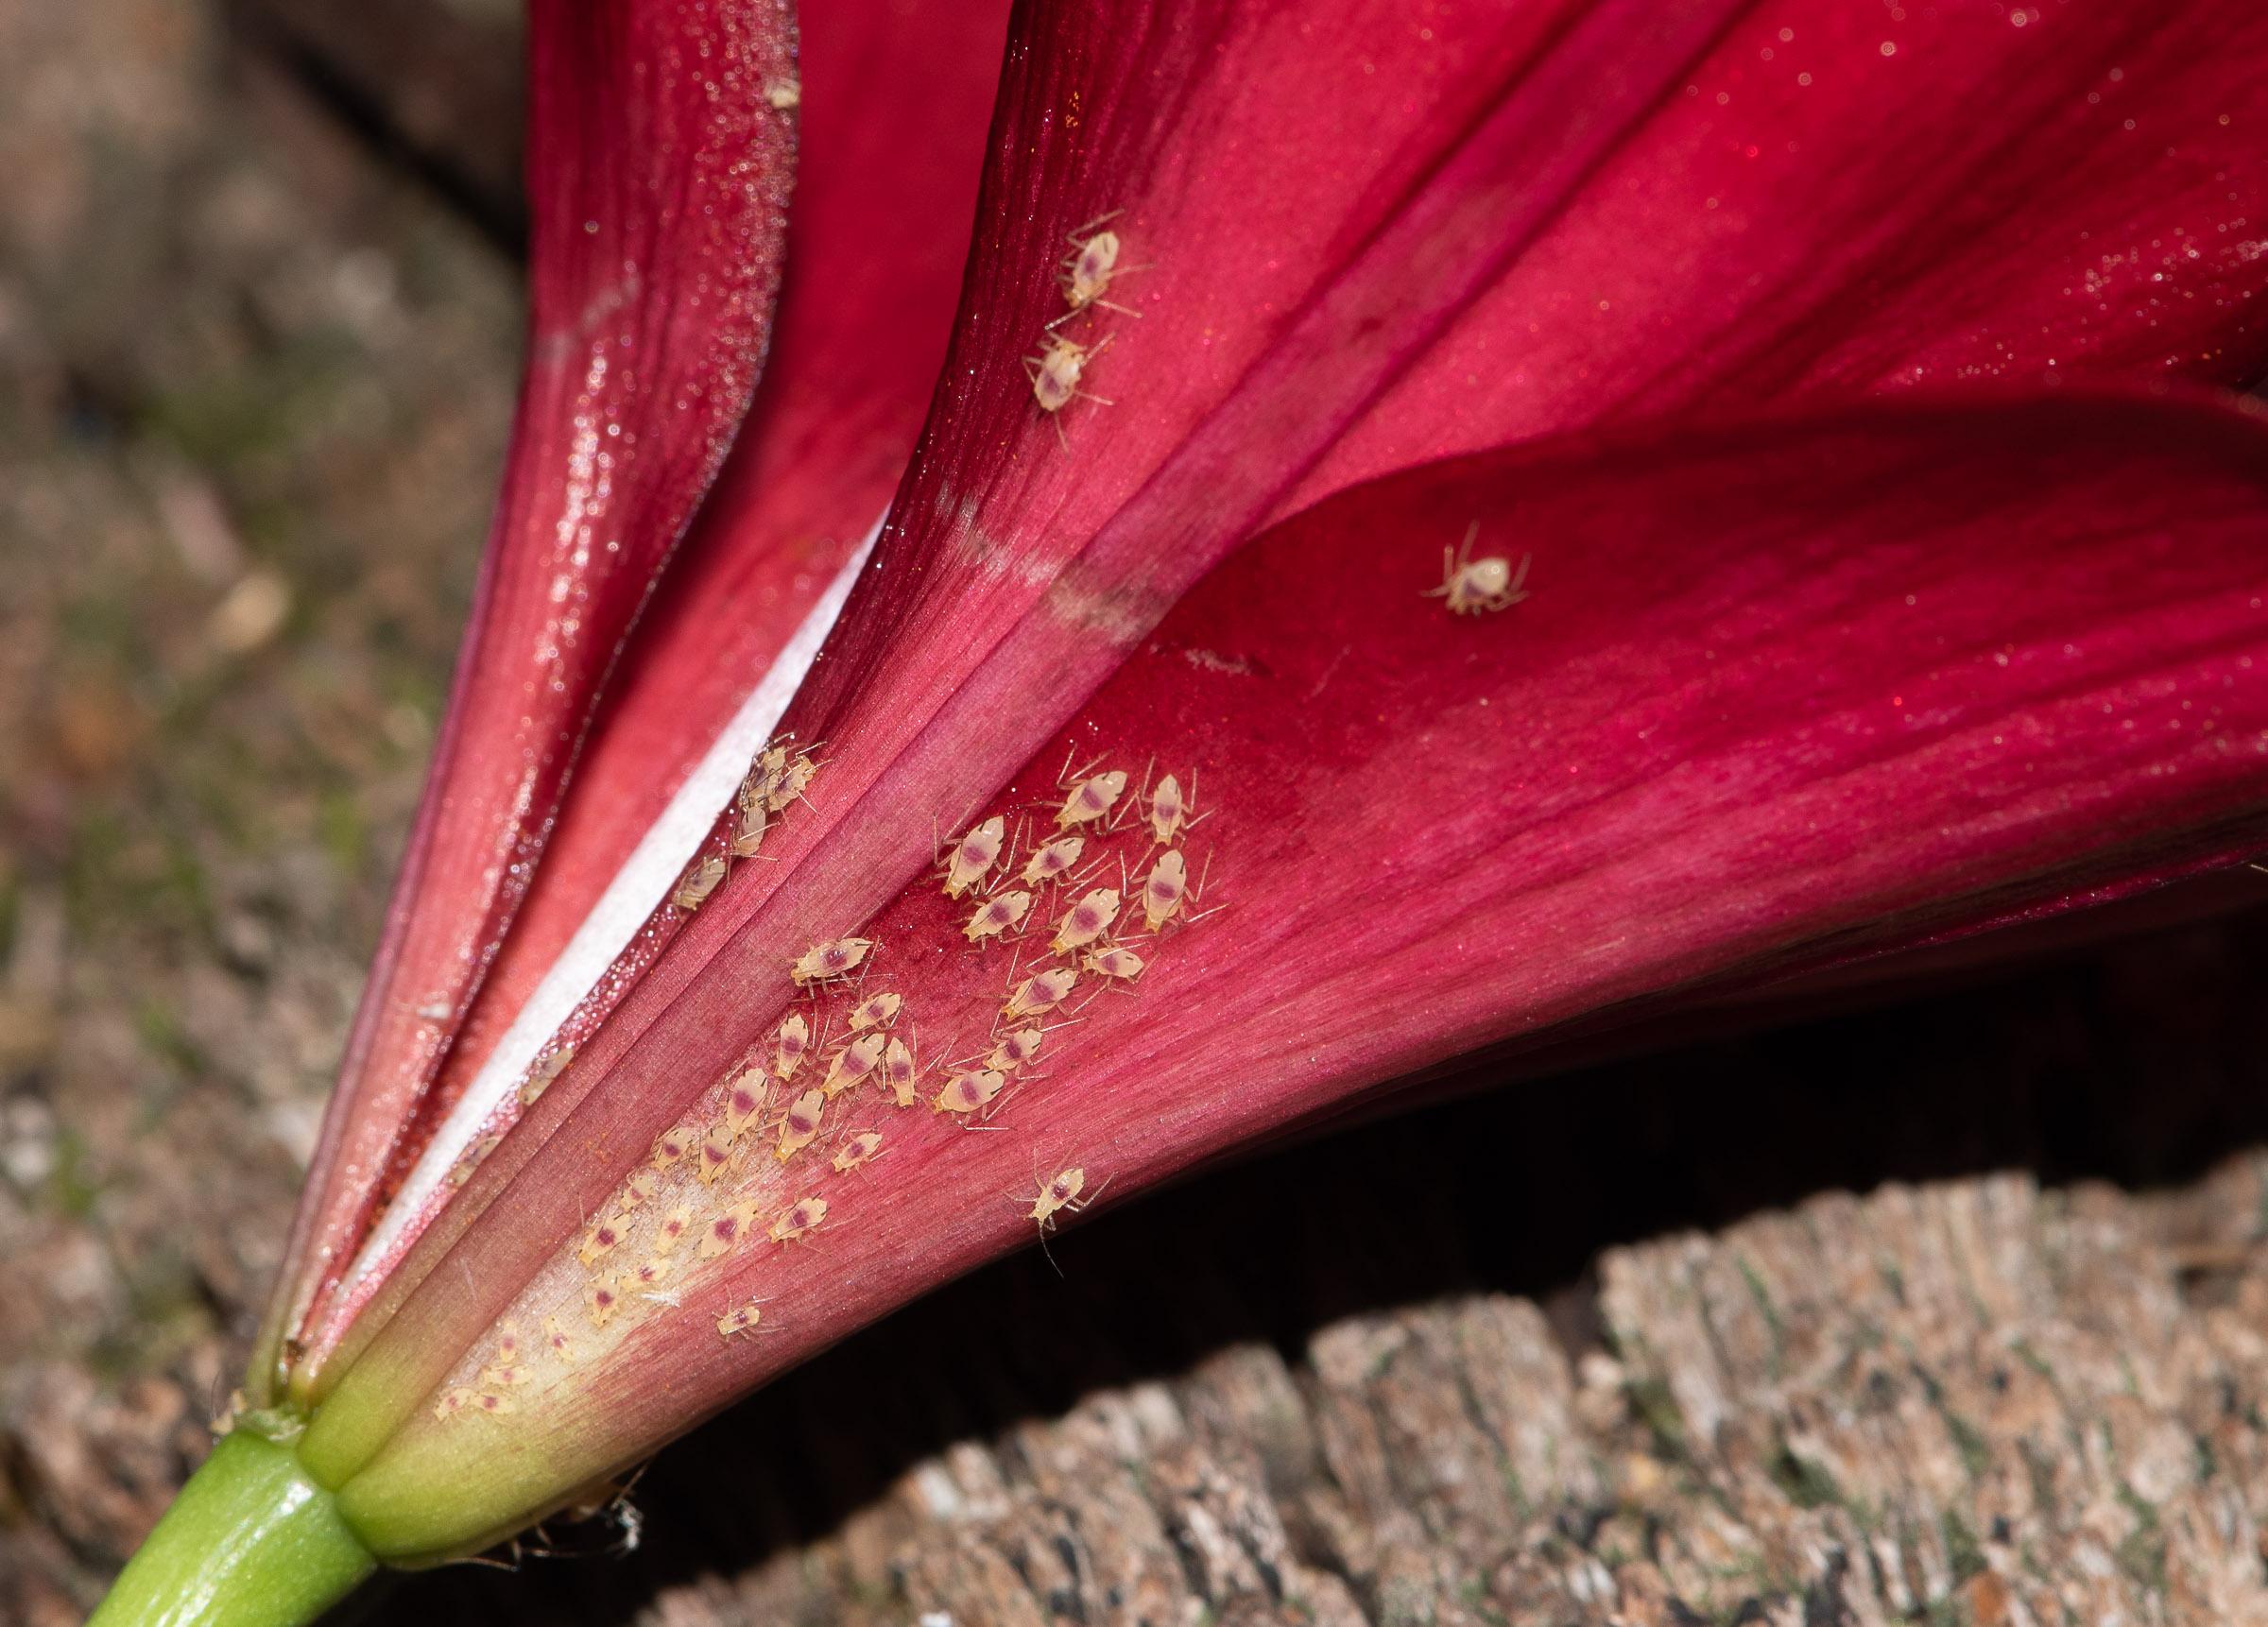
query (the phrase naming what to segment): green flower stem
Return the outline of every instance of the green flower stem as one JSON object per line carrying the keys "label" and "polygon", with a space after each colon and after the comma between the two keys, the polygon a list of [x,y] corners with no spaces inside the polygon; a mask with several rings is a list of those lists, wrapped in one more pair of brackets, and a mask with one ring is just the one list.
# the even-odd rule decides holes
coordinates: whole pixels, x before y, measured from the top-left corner
{"label": "green flower stem", "polygon": [[339,1516],[333,1495],[304,1472],[291,1445],[240,1427],[219,1442],[117,1580],[88,1627],[301,1627],[350,1593],[378,1563]]}

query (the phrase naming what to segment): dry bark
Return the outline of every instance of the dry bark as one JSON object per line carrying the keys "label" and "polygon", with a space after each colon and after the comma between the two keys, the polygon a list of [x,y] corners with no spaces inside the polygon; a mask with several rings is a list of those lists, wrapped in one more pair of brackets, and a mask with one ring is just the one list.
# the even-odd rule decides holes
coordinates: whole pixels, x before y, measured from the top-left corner
{"label": "dry bark", "polygon": [[1174,1379],[1100,1391],[1068,1412],[929,1456],[834,1533],[737,1575],[703,1574],[659,1590],[639,1618],[674,1627],[796,1619],[1030,1627],[1056,1622],[1573,1623],[2232,1622],[2268,1620],[2259,1514],[2268,1507],[2268,1254],[2258,1245],[2265,1163],[2256,1157],[2173,1198],[2132,1198],[2102,1186],[2044,1192],[2019,1175],[1817,1198],[1796,1209],[1606,1254],[1597,1294],[1606,1344],[1572,1359],[1544,1311],[1527,1299],[1479,1293],[1332,1322],[1291,1362],[1263,1344],[1229,1347]]}

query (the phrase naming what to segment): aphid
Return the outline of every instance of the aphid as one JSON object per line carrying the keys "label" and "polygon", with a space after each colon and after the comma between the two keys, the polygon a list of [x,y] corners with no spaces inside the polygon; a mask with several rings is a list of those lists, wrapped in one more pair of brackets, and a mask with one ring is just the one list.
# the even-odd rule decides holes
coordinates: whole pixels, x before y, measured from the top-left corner
{"label": "aphid", "polygon": [[806,1091],[786,1109],[780,1126],[776,1156],[783,1163],[813,1140],[818,1133],[826,1098],[820,1089],[815,1088]]}
{"label": "aphid", "polygon": [[572,1364],[578,1359],[571,1338],[561,1326],[557,1316],[546,1316],[541,1324],[545,1348],[564,1363]]}
{"label": "aphid", "polygon": [[1078,862],[1084,848],[1084,837],[1071,835],[1057,838],[1039,848],[1024,866],[1021,878],[1027,885],[1036,886],[1056,881],[1067,874]]}
{"label": "aphid", "polygon": [[521,1363],[526,1353],[524,1342],[516,1327],[507,1325],[500,1330],[491,1359],[492,1364],[509,1366]]}
{"label": "aphid", "polygon": [[1037,1058],[1046,1030],[1036,1026],[1027,1026],[1001,1037],[985,1059],[988,1068],[1005,1072],[1020,1070]]}
{"label": "aphid", "polygon": [[1027,1218],[1037,1224],[1042,1232],[1054,1229],[1057,1216],[1061,1211],[1076,1212],[1093,1200],[1081,1198],[1085,1184],[1085,1174],[1082,1167],[1071,1167],[1061,1171],[1040,1186],[1033,1199]]}
{"label": "aphid", "polygon": [[735,1335],[757,1330],[762,1318],[761,1302],[752,1300],[728,1311],[716,1324],[719,1334],[729,1340]]}
{"label": "aphid", "polygon": [[1148,819],[1155,842],[1161,846],[1171,845],[1188,820],[1191,802],[1184,797],[1177,777],[1169,773],[1158,784],[1149,798]]}
{"label": "aphid", "polygon": [[1066,235],[1074,250],[1061,261],[1064,272],[1059,285],[1070,310],[1045,326],[1050,330],[1095,305],[1139,318],[1141,314],[1104,299],[1114,278],[1140,268],[1116,265],[1123,245],[1115,232],[1092,230],[1116,217],[1118,211],[1112,211]]}
{"label": "aphid", "polygon": [[1145,968],[1145,963],[1133,951],[1121,946],[1107,946],[1099,950],[1089,951],[1082,960],[1085,968],[1105,978],[1131,982],[1138,978]]}
{"label": "aphid", "polygon": [[1069,953],[1088,946],[1108,931],[1116,919],[1121,904],[1121,894],[1114,888],[1094,888],[1076,901],[1058,922],[1052,947],[1057,953]]}
{"label": "aphid", "polygon": [[657,1139],[649,1161],[657,1171],[665,1171],[681,1161],[693,1144],[692,1132],[684,1126],[679,1125],[666,1130]]}
{"label": "aphid", "polygon": [[660,1225],[652,1242],[653,1251],[658,1257],[672,1254],[690,1229],[696,1212],[690,1204],[677,1208]]}
{"label": "aphid", "polygon": [[886,1028],[897,1017],[902,1005],[902,997],[895,992],[883,992],[870,996],[852,1011],[849,1019],[849,1027],[854,1034],[878,1027]]}
{"label": "aphid", "polygon": [[959,1115],[971,1114],[987,1106],[999,1095],[1005,1082],[1005,1074],[997,1069],[965,1070],[952,1076],[933,1100],[933,1110]]}
{"label": "aphid", "polygon": [[878,1030],[861,1036],[832,1056],[821,1088],[829,1100],[864,1082],[881,1062],[885,1048],[885,1036]]}
{"label": "aphid", "polygon": [[523,1106],[532,1105],[567,1067],[575,1055],[576,1048],[572,1043],[556,1047],[541,1058],[520,1088],[519,1099]]}
{"label": "aphid", "polygon": [[627,1227],[621,1216],[593,1224],[578,1251],[578,1260],[586,1268],[593,1267],[619,1245]]}
{"label": "aphid", "polygon": [[634,1173],[626,1183],[618,1200],[620,1211],[626,1214],[641,1207],[651,1198],[660,1186],[659,1173],[650,1169],[643,1169]]}
{"label": "aphid", "polygon": [[1074,399],[1086,399],[1104,405],[1115,404],[1078,387],[1086,367],[1110,343],[1109,335],[1091,348],[1057,334],[1045,339],[1040,352],[1023,359],[1036,399],[1042,411],[1051,414],[1058,413]]}
{"label": "aphid", "polygon": [[713,1185],[731,1166],[733,1159],[733,1138],[728,1126],[721,1123],[711,1128],[701,1142],[696,1154],[696,1172],[704,1185]]}
{"label": "aphid", "polygon": [[468,1405],[472,1410],[490,1414],[510,1413],[516,1410],[508,1398],[493,1392],[484,1391],[472,1395]]}
{"label": "aphid", "polygon": [[497,1362],[486,1367],[479,1376],[479,1381],[484,1387],[493,1390],[516,1387],[524,1382],[530,1375],[525,1365]]}
{"label": "aphid", "polygon": [[1481,528],[1476,521],[1456,548],[1444,547],[1444,580],[1439,587],[1425,591],[1421,596],[1443,597],[1450,611],[1461,615],[1501,611],[1529,597],[1523,586],[1533,556],[1523,556],[1516,569],[1503,556],[1488,556],[1473,560],[1469,553]]}
{"label": "aphid", "polygon": [[478,1167],[501,1141],[501,1135],[491,1134],[481,1138],[453,1165],[448,1173],[447,1179],[452,1187],[462,1187]]}
{"label": "aphid", "polygon": [[787,805],[800,796],[816,776],[817,765],[807,753],[799,753],[782,766],[771,779],[765,789],[765,804],[769,814],[782,813]]}
{"label": "aphid", "polygon": [[865,961],[873,945],[871,940],[854,936],[824,941],[815,945],[790,966],[791,978],[799,987],[809,987],[845,978]]}
{"label": "aphid", "polygon": [[1076,969],[1069,966],[1057,966],[1036,974],[1018,986],[1002,1008],[1002,1017],[1010,1021],[1042,1014],[1055,1008],[1069,995],[1076,981]]}
{"label": "aphid", "polygon": [[956,844],[948,862],[944,891],[949,898],[958,899],[988,873],[998,858],[1005,836],[1005,825],[1004,816],[995,815],[972,829]]}
{"label": "aphid", "polygon": [[776,1220],[770,1229],[771,1240],[782,1244],[806,1238],[824,1223],[829,1207],[825,1199],[814,1196],[799,1197]]}
{"label": "aphid", "polygon": [[642,1293],[649,1293],[664,1286],[675,1270],[675,1261],[669,1255],[655,1255],[628,1274],[626,1279],[627,1287]]}
{"label": "aphid", "polygon": [[739,809],[733,830],[730,850],[731,857],[743,859],[755,857],[767,831],[769,815],[762,800],[744,804]]}
{"label": "aphid", "polygon": [[804,1019],[799,1013],[783,1019],[777,1033],[771,1068],[774,1078],[783,1083],[792,1078],[800,1066],[810,1048],[810,1029]]}
{"label": "aphid", "polygon": [[782,783],[786,773],[789,749],[785,745],[774,743],[758,753],[741,785],[736,798],[742,807],[768,808],[773,794]]}
{"label": "aphid", "polygon": [[620,1308],[621,1290],[617,1279],[610,1276],[594,1279],[586,1289],[586,1307],[589,1319],[594,1327],[603,1329]]}
{"label": "aphid", "polygon": [[1113,770],[1086,777],[1073,787],[1056,814],[1057,829],[1064,830],[1101,819],[1108,814],[1125,789],[1127,777],[1124,771]]}
{"label": "aphid", "polygon": [[766,1075],[761,1068],[751,1067],[743,1070],[728,1084],[725,1094],[726,1129],[730,1138],[737,1138],[745,1134],[761,1114],[765,1101]]}
{"label": "aphid", "polygon": [[1022,890],[1015,890],[994,896],[977,908],[964,927],[964,935],[972,943],[998,936],[1019,923],[1030,908],[1032,894]]}
{"label": "aphid", "polygon": [[899,1107],[912,1107],[916,1103],[915,1084],[919,1070],[912,1050],[901,1039],[893,1037],[885,1050],[883,1062],[883,1079],[890,1089],[894,1100]]}
{"label": "aphid", "polygon": [[832,1161],[836,1173],[849,1173],[869,1162],[881,1153],[883,1138],[880,1131],[867,1130],[854,1134],[836,1152]]}
{"label": "aphid", "polygon": [[700,859],[688,869],[673,895],[673,901],[677,907],[688,912],[697,910],[715,890],[725,878],[728,866],[723,856],[712,854]]}
{"label": "aphid", "polygon": [[1143,885],[1142,899],[1146,927],[1155,933],[1179,911],[1188,890],[1185,859],[1179,849],[1168,849],[1152,866]]}
{"label": "aphid", "polygon": [[438,1419],[445,1422],[458,1415],[472,1404],[475,1394],[471,1388],[459,1386],[447,1390],[438,1397],[433,1410],[433,1415]]}
{"label": "aphid", "polygon": [[752,1200],[743,1200],[712,1218],[703,1229],[698,1254],[700,1259],[707,1259],[724,1254],[747,1235],[757,1220],[757,1207]]}

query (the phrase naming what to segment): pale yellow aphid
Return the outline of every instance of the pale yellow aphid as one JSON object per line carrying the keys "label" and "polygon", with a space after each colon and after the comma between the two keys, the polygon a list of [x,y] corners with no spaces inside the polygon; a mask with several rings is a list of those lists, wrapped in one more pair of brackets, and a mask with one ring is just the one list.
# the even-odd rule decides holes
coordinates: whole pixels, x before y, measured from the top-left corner
{"label": "pale yellow aphid", "polygon": [[1115,921],[1121,906],[1121,895],[1115,888],[1104,887],[1091,890],[1077,900],[1060,919],[1051,947],[1057,953],[1070,953],[1086,947],[1107,933]]}
{"label": "pale yellow aphid", "polygon": [[895,992],[881,992],[868,997],[850,1013],[848,1025],[854,1034],[873,1028],[886,1028],[897,1017],[902,1006],[902,997]]}
{"label": "pale yellow aphid", "polygon": [[784,1019],[777,1032],[771,1067],[773,1078],[784,1083],[794,1076],[810,1050],[810,1029],[804,1018],[799,1013]]}
{"label": "pale yellow aphid", "polygon": [[949,898],[958,899],[988,873],[998,858],[1005,837],[1005,824],[1004,816],[994,815],[971,830],[956,843],[947,864],[944,890]]}
{"label": "pale yellow aphid", "polygon": [[516,1409],[508,1397],[491,1391],[482,1391],[472,1395],[468,1405],[472,1410],[493,1415],[513,1413]]}
{"label": "pale yellow aphid", "polygon": [[854,1133],[837,1151],[832,1160],[833,1169],[838,1173],[849,1173],[870,1161],[881,1153],[883,1139],[882,1133],[873,1129]]}
{"label": "pale yellow aphid", "polygon": [[1444,547],[1444,580],[1438,588],[1425,591],[1422,596],[1444,597],[1448,610],[1460,615],[1500,611],[1529,597],[1523,587],[1532,557],[1524,555],[1516,568],[1503,556],[1487,556],[1474,560],[1469,553],[1481,528],[1476,521],[1457,548]]}
{"label": "pale yellow aphid", "polygon": [[610,1276],[594,1279],[586,1290],[586,1307],[588,1318],[594,1327],[603,1329],[620,1308],[621,1290],[617,1279]]}
{"label": "pale yellow aphid", "polygon": [[933,1109],[938,1112],[964,1115],[974,1113],[989,1105],[1000,1093],[1005,1082],[1005,1075],[998,1070],[968,1070],[951,1077],[933,1100]]}
{"label": "pale yellow aphid", "polygon": [[912,1107],[916,1103],[915,1084],[919,1070],[913,1052],[902,1039],[893,1037],[885,1051],[883,1063],[883,1079],[890,1089],[896,1105],[901,1107]]}
{"label": "pale yellow aphid", "polygon": [[622,1216],[594,1223],[578,1250],[578,1260],[586,1268],[592,1267],[614,1250],[622,1241],[627,1226]]}
{"label": "pale yellow aphid", "polygon": [[727,861],[722,856],[712,854],[697,861],[688,869],[673,895],[673,901],[678,908],[689,912],[697,910],[724,880],[728,870]]}
{"label": "pale yellow aphid", "polygon": [[704,1137],[696,1152],[696,1172],[704,1185],[713,1185],[730,1170],[733,1161],[733,1137],[729,1127],[721,1123],[712,1127]]}
{"label": "pale yellow aphid", "polygon": [[963,928],[965,938],[973,943],[999,936],[1021,922],[1032,903],[1032,894],[1022,889],[995,895],[977,908]]}
{"label": "pale yellow aphid", "polygon": [[1078,862],[1084,848],[1084,838],[1076,834],[1057,838],[1036,849],[1022,870],[1021,878],[1028,886],[1039,886],[1064,877]]}
{"label": "pale yellow aphid", "polygon": [[469,1180],[481,1162],[501,1143],[501,1135],[491,1134],[478,1139],[450,1169],[447,1178],[452,1187],[461,1187]]}
{"label": "pale yellow aphid", "polygon": [[541,1058],[520,1088],[519,1099],[523,1106],[532,1105],[567,1067],[575,1055],[576,1048],[572,1043],[556,1047]]}
{"label": "pale yellow aphid", "polygon": [[479,1377],[480,1384],[490,1390],[509,1389],[524,1383],[530,1376],[529,1369],[524,1364],[497,1362],[484,1368]]}
{"label": "pale yellow aphid", "polygon": [[1086,1206],[1081,1197],[1085,1184],[1085,1174],[1082,1167],[1073,1167],[1061,1171],[1040,1186],[1033,1200],[1027,1218],[1037,1224],[1042,1232],[1054,1229],[1056,1215],[1064,1210],[1074,1212]]}
{"label": "pale yellow aphid", "polygon": [[674,1252],[691,1228],[695,1216],[694,1207],[689,1204],[677,1208],[660,1225],[652,1242],[652,1249],[657,1256],[666,1256]]}
{"label": "pale yellow aphid", "polygon": [[785,1162],[814,1139],[818,1133],[826,1098],[821,1089],[815,1088],[806,1091],[785,1110],[779,1130],[776,1156],[780,1161]]}
{"label": "pale yellow aphid", "polygon": [[1051,414],[1058,413],[1074,399],[1084,399],[1107,405],[1115,403],[1079,388],[1086,366],[1110,343],[1109,335],[1091,348],[1057,334],[1044,339],[1040,352],[1023,359],[1036,399],[1042,411]]}
{"label": "pale yellow aphid", "polygon": [[1056,815],[1055,823],[1060,831],[1101,819],[1108,814],[1125,789],[1128,775],[1119,769],[1088,776],[1072,788]]}
{"label": "pale yellow aphid", "polygon": [[745,859],[755,857],[768,830],[769,812],[760,800],[741,806],[736,816],[730,850],[731,857]]}
{"label": "pale yellow aphid", "polygon": [[757,1207],[752,1200],[743,1200],[712,1218],[703,1228],[698,1252],[700,1259],[709,1259],[724,1254],[749,1235],[757,1222]]}
{"label": "pale yellow aphid", "polygon": [[643,1169],[634,1173],[626,1183],[618,1199],[618,1209],[626,1214],[641,1207],[652,1197],[659,1187],[660,1179],[658,1173],[650,1169]]}
{"label": "pale yellow aphid", "polygon": [[728,1311],[716,1324],[719,1334],[728,1339],[739,1334],[757,1330],[762,1318],[761,1303],[752,1300]]}
{"label": "pale yellow aphid", "polygon": [[1052,967],[1036,974],[1018,986],[1002,1008],[1002,1017],[1011,1021],[1044,1013],[1056,1007],[1068,996],[1076,981],[1076,969],[1068,966]]}
{"label": "pale yellow aphid", "polygon": [[724,1098],[725,1126],[729,1137],[735,1139],[745,1134],[761,1115],[765,1101],[766,1076],[765,1070],[757,1067],[748,1067],[736,1075],[727,1086]]}
{"label": "pale yellow aphid", "polygon": [[446,1422],[460,1414],[472,1404],[475,1394],[471,1388],[459,1386],[445,1390],[437,1400],[432,1414],[438,1420]]}
{"label": "pale yellow aphid", "polygon": [[772,778],[765,790],[765,803],[769,814],[782,813],[789,803],[800,796],[816,776],[817,765],[807,754],[799,754]]}
{"label": "pale yellow aphid", "polygon": [[858,1036],[831,1058],[821,1088],[829,1100],[863,1083],[880,1064],[885,1048],[886,1037],[881,1031],[871,1031]]}
{"label": "pale yellow aphid", "polygon": [[657,1254],[627,1275],[624,1280],[627,1288],[634,1292],[650,1293],[663,1287],[676,1269],[675,1260],[667,1254]]}
{"label": "pale yellow aphid", "polygon": [[1123,243],[1114,231],[1093,230],[1115,218],[1120,212],[1115,210],[1066,235],[1074,250],[1063,258],[1060,287],[1069,310],[1046,326],[1051,330],[1091,307],[1100,306],[1137,318],[1141,314],[1104,299],[1115,277],[1140,268],[1117,265]]}
{"label": "pale yellow aphid", "polygon": [[994,1045],[985,1060],[988,1068],[1005,1072],[1016,1070],[1027,1065],[1036,1058],[1040,1051],[1045,1031],[1038,1026],[1028,1026],[1002,1036]]}
{"label": "pale yellow aphid", "polygon": [[508,1366],[520,1363],[527,1353],[523,1340],[516,1327],[508,1325],[500,1329],[491,1357],[491,1364]]}
{"label": "pale yellow aphid", "polygon": [[1171,845],[1188,820],[1190,801],[1184,797],[1177,778],[1170,773],[1160,779],[1149,797],[1148,819],[1156,844]]}
{"label": "pale yellow aphid", "polygon": [[1156,933],[1180,910],[1188,890],[1185,858],[1178,849],[1170,849],[1153,865],[1143,885],[1142,899],[1145,923],[1150,932]]}
{"label": "pale yellow aphid", "polygon": [[563,1363],[572,1364],[577,1361],[576,1351],[570,1335],[565,1331],[557,1316],[546,1316],[541,1324],[545,1349]]}
{"label": "pale yellow aphid", "polygon": [[806,1238],[824,1223],[829,1207],[825,1199],[814,1195],[797,1199],[775,1222],[770,1229],[771,1240],[782,1244]]}
{"label": "pale yellow aphid", "polygon": [[872,940],[852,936],[816,943],[790,966],[791,978],[799,986],[808,987],[843,979],[857,968],[867,958],[873,946]]}
{"label": "pale yellow aphid", "polygon": [[781,744],[772,744],[759,752],[740,787],[737,799],[743,807],[768,808],[773,793],[782,785],[786,773],[790,747]]}
{"label": "pale yellow aphid", "polygon": [[1108,979],[1131,982],[1138,978],[1145,968],[1145,963],[1133,951],[1122,946],[1113,945],[1087,952],[1082,963],[1086,969]]}
{"label": "pale yellow aphid", "polygon": [[687,1127],[680,1125],[666,1130],[657,1139],[649,1161],[657,1171],[665,1171],[681,1161],[694,1143],[694,1137]]}

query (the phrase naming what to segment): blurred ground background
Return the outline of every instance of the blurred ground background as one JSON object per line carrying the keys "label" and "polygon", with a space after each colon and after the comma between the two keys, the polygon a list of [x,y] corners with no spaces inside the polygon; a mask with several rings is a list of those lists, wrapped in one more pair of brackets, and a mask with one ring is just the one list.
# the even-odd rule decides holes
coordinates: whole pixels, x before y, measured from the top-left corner
{"label": "blurred ground background", "polygon": [[[0,1622],[75,1621],[206,1447],[273,1265],[434,728],[507,428],[518,344],[517,27],[514,0],[32,0],[0,8]],[[360,1606],[382,1621],[904,1619],[940,1597],[982,1619],[1087,1619],[1091,1603],[1012,1541],[971,1548],[966,1524],[1079,1505],[1041,1466],[1065,1440],[1121,1470],[1170,1434],[1215,1434],[1303,1443],[1260,1478],[1356,1497],[1332,1401],[1389,1375],[1395,1351],[1480,1316],[1610,1392],[1586,1451],[1698,1474],[1648,1383],[1598,1360],[1665,1256],[1600,1250],[1834,1190],[2017,1168],[2055,1189],[2103,1178],[2165,1198],[1961,1186],[1921,1202],[1951,1215],[1995,1192],[2015,1250],[2068,1254],[2073,1218],[2094,1216],[2089,1267],[2047,1275],[2036,1313],[2086,1322],[2090,1281],[2164,1281],[2154,1325],[2171,1351],[2194,1317],[2254,1303],[2261,1186],[2244,1150],[2268,1138],[2268,919],[2255,912],[2008,971],[1981,985],[1434,1109],[1205,1179],[1064,1240],[1060,1281],[1035,1257],[983,1273],[737,1411],[646,1480],[644,1543],[631,1557],[421,1577]],[[1244,1529],[1196,1493],[1161,1528],[1158,1611],[1110,1593],[1103,1614],[1189,1621],[1249,1596],[1253,1619],[1329,1618],[1244,1532],[1260,1580],[1241,1593],[1206,1534]],[[1605,1591],[1559,1603],[1603,1619],[1712,1619],[1645,1595],[1598,1535],[1648,1496],[1638,1470],[1520,1509],[1519,1554],[1607,1554]],[[1315,1516],[1283,1541],[1339,1572],[1357,1619],[1504,1619],[1518,1566],[1404,1597]],[[1973,1594],[1998,1550],[1939,1522],[1918,1546],[1946,1562],[1893,1615],[1998,1619]],[[2127,1506],[2105,1542],[2120,1579],[2179,1620],[2148,1520]],[[1719,1618],[1838,1621],[1843,1605],[1736,1574]],[[1412,1542],[1471,1531],[1452,1511],[1414,1518]],[[1241,1485],[1219,1440],[1192,1485]],[[619,1518],[560,1545],[619,1546]],[[1817,1485],[1771,1464],[1793,1508]],[[1828,1225],[1813,1209],[1745,1248]],[[1277,1402],[1306,1421],[1268,1434]]]}

